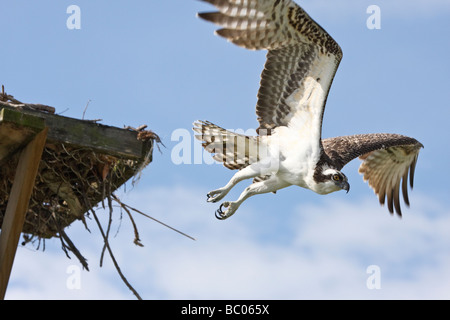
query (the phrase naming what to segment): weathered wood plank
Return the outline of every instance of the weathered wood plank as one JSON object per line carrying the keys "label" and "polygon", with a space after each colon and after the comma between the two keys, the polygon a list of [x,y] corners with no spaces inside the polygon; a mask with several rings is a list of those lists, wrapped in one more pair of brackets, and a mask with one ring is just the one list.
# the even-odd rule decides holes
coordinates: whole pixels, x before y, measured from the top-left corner
{"label": "weathered wood plank", "polygon": [[41,157],[46,141],[48,129],[44,128],[41,132],[37,134],[34,138],[25,148],[21,154],[17,168],[15,177],[7,207],[3,221],[0,237],[0,299],[4,299],[18,243],[23,226],[31,195],[34,185]]}
{"label": "weathered wood plank", "polygon": [[[151,147],[152,141],[142,141],[137,139],[138,132],[124,129],[72,118],[23,108],[20,112],[27,115],[37,116],[44,119],[46,125],[49,129],[48,134],[48,142],[60,142],[76,146],[89,148],[101,153],[132,159],[142,159]],[[4,106],[1,108],[12,110],[16,110],[15,108]]]}
{"label": "weathered wood plank", "polygon": [[10,155],[24,147],[34,136],[44,128],[45,122],[43,118],[25,114],[15,110],[1,109],[0,112],[0,162],[4,159],[8,158]]}

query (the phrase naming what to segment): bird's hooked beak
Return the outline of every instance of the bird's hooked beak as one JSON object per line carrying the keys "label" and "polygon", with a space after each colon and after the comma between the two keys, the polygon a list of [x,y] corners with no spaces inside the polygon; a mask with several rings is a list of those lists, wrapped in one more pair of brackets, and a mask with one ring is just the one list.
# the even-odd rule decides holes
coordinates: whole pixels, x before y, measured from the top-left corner
{"label": "bird's hooked beak", "polygon": [[350,189],[350,185],[349,185],[348,181],[343,181],[340,185],[341,189],[348,191],[346,192],[348,193]]}

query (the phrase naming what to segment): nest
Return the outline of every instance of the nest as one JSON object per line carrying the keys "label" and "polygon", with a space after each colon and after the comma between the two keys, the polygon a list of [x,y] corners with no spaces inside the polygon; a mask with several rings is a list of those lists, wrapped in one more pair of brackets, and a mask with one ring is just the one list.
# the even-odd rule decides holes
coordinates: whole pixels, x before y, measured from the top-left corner
{"label": "nest", "polygon": [[[116,190],[143,168],[148,162],[120,158],[98,153],[90,149],[76,148],[62,144],[51,144],[47,143],[44,149],[23,229],[23,233],[28,234],[28,242],[34,238],[51,238],[59,235],[61,231],[77,219],[84,221],[84,215],[100,202],[105,206],[105,201],[110,201],[112,194]],[[19,157],[17,153],[0,166],[0,225],[1,225],[8,201]]]}
{"label": "nest", "polygon": [[[61,240],[62,248],[69,258],[69,250],[77,257],[84,268],[88,270],[87,262],[64,230],[76,220],[81,220],[89,231],[85,219],[88,214],[93,216],[104,240],[104,245],[100,261],[101,265],[105,249],[109,252],[114,264],[122,279],[136,296],[140,298],[138,294],[127,281],[120,270],[108,242],[113,210],[113,202],[119,205],[120,209],[126,212],[131,220],[135,231],[135,245],[141,245],[136,226],[131,215],[131,211],[135,211],[161,223],[148,215],[121,202],[114,192],[131,179],[133,184],[142,171],[151,161],[154,143],[161,143],[159,137],[151,131],[146,130],[146,125],[136,129],[128,127],[123,130],[136,131],[136,139],[142,141],[146,153],[138,158],[132,158],[121,155],[108,153],[101,150],[48,139],[44,148],[22,232],[24,240],[22,244],[38,241],[38,250],[43,240],[45,246],[45,239],[56,237]],[[19,147],[17,151],[0,162],[0,226],[2,225],[21,152]],[[11,108],[18,110],[32,110],[36,112],[53,114],[55,109],[46,105],[36,104],[25,104],[6,94],[3,87],[0,93],[0,107]],[[109,223],[106,229],[102,227],[94,209],[98,206],[109,209]]]}

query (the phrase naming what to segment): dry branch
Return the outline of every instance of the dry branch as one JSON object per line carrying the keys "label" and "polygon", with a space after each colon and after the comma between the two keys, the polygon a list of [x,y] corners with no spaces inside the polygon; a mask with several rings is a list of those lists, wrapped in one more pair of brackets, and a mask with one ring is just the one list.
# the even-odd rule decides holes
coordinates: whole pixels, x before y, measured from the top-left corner
{"label": "dry branch", "polygon": [[33,110],[37,110],[42,112],[46,112],[54,114],[55,112],[55,108],[53,107],[41,104],[36,104],[24,103],[16,99],[11,95],[8,95],[5,91],[3,84],[2,87],[2,91],[0,94],[0,106],[5,106],[17,108],[29,108]]}

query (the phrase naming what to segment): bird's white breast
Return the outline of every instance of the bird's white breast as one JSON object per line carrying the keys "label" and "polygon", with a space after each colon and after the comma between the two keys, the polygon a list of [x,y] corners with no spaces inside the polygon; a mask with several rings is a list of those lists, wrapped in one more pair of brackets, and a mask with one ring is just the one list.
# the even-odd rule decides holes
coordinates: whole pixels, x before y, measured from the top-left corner
{"label": "bird's white breast", "polygon": [[320,148],[315,138],[311,139],[311,132],[308,130],[299,130],[284,126],[276,128],[268,143],[268,148],[271,159],[276,165],[276,175],[281,179],[291,184],[303,187],[308,188],[312,181],[312,174],[316,164],[320,156]]}

